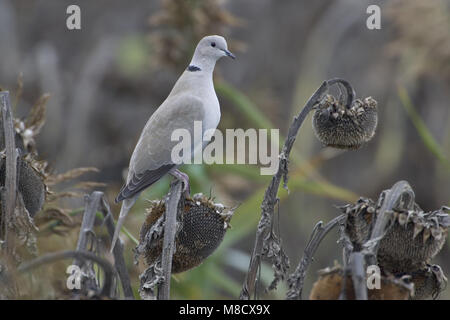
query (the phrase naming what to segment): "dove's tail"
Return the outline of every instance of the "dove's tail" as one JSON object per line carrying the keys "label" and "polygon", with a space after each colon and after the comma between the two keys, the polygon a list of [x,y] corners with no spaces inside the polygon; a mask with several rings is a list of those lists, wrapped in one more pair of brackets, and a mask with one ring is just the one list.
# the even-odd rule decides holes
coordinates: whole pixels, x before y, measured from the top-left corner
{"label": "dove's tail", "polygon": [[122,205],[119,216],[116,226],[113,238],[112,240],[110,252],[112,253],[116,243],[119,238],[120,231],[127,215],[129,211],[132,207],[136,201],[137,197],[133,197],[133,198],[123,200]]}

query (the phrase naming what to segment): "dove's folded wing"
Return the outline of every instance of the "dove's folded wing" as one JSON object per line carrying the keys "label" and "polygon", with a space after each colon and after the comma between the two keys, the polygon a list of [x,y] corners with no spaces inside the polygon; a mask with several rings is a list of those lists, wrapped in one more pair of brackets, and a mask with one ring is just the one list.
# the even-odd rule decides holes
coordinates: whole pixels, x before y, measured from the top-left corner
{"label": "dove's folded wing", "polygon": [[196,150],[202,146],[202,139],[198,137],[194,141],[194,121],[203,121],[205,114],[204,106],[201,100],[195,96],[189,95],[178,94],[168,98],[155,112],[148,121],[142,133],[131,158],[127,183],[122,188],[116,199],[117,202],[135,196],[148,187],[157,181],[171,170],[177,166],[172,160],[172,148],[180,142],[171,140],[172,132],[177,129],[185,129],[190,133],[192,144],[192,151]]}

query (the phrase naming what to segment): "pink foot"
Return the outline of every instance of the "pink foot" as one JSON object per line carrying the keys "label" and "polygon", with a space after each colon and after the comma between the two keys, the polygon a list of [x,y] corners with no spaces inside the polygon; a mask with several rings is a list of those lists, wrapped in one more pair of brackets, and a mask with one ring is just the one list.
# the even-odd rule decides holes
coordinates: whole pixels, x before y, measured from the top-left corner
{"label": "pink foot", "polygon": [[189,176],[185,173],[182,172],[177,169],[174,170],[169,173],[177,179],[182,181],[183,183],[183,191],[185,195],[185,197],[190,197],[190,191]]}

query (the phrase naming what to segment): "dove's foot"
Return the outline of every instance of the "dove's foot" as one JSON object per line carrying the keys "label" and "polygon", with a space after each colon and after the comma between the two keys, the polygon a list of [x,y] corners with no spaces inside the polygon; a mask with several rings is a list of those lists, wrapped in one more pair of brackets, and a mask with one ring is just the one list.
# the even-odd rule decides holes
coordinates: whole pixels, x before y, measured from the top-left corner
{"label": "dove's foot", "polygon": [[190,198],[190,191],[189,176],[185,173],[182,172],[177,169],[174,170],[170,172],[170,174],[183,183],[183,192],[186,198]]}

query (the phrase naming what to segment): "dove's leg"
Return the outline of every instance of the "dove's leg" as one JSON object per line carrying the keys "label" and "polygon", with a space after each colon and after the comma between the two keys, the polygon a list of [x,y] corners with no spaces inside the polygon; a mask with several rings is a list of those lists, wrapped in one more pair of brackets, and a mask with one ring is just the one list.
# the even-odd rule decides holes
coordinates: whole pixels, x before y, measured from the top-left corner
{"label": "dove's leg", "polygon": [[189,197],[190,195],[190,191],[189,176],[186,174],[176,169],[170,171],[170,174],[177,179],[182,181],[183,183],[183,192],[184,192],[186,197]]}

